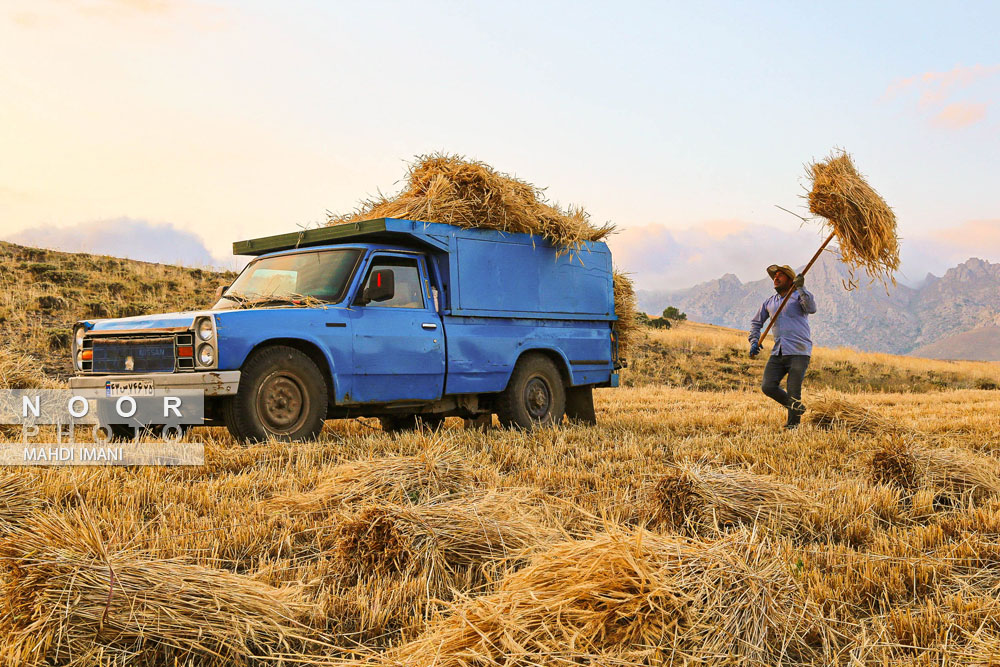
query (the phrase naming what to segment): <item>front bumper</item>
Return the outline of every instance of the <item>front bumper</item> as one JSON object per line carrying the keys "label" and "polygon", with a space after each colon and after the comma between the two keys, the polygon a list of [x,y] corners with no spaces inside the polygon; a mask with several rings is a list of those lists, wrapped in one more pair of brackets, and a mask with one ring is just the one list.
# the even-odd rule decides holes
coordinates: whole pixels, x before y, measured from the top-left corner
{"label": "front bumper", "polygon": [[204,390],[205,396],[224,396],[237,394],[241,372],[237,370],[231,371],[207,371],[188,373],[143,373],[122,375],[75,376],[69,379],[70,389],[102,390],[108,381],[119,381],[124,382],[140,380],[151,380],[155,389],[178,390]]}

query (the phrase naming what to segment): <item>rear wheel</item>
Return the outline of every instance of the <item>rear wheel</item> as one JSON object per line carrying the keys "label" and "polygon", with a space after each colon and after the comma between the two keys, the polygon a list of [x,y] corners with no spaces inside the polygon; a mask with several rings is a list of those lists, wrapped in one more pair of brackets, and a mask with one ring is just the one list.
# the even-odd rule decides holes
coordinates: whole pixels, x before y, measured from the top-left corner
{"label": "rear wheel", "polygon": [[235,439],[242,441],[258,442],[271,438],[286,441],[301,441],[314,439],[321,431],[326,415],[329,390],[321,371],[307,355],[297,349],[285,346],[273,346],[255,353],[243,366],[238,392],[223,404],[223,417],[227,427]]}
{"label": "rear wheel", "polygon": [[496,408],[501,424],[507,427],[531,428],[536,426],[560,423],[564,417],[566,404],[565,388],[558,370],[553,362],[546,356],[539,354],[531,354],[521,358],[515,367],[507,387],[500,395],[497,401]]}

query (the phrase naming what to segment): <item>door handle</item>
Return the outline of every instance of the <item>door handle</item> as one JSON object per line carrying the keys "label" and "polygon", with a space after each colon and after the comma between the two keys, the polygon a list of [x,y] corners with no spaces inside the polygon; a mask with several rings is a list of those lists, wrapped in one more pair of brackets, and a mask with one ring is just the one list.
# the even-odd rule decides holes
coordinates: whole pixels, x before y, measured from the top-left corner
{"label": "door handle", "polygon": [[438,327],[436,323],[424,323],[421,325],[423,329],[428,330],[434,330]]}

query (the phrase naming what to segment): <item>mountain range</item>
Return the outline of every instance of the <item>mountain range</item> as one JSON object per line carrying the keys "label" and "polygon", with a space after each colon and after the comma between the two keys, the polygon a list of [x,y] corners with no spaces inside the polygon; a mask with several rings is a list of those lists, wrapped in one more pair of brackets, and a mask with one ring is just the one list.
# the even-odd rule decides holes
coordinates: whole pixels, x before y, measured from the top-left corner
{"label": "mountain range", "polygon": [[[826,346],[842,346],[865,350],[946,359],[1000,360],[1000,266],[974,257],[948,270],[940,277],[929,274],[918,286],[867,284],[849,290],[851,276],[844,264],[833,253],[825,253],[807,273],[806,288],[816,296],[818,312],[809,318],[815,344]],[[774,289],[762,266],[763,279],[745,283],[732,273],[685,289],[669,291],[637,290],[639,309],[655,315],[671,304],[688,314],[688,319],[748,330],[751,317]]]}

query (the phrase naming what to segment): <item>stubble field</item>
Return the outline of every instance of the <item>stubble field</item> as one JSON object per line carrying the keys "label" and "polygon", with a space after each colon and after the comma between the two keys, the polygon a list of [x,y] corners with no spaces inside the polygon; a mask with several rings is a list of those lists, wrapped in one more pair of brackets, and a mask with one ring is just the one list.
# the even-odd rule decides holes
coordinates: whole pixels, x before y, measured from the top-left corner
{"label": "stubble field", "polygon": [[747,360],[740,333],[688,323],[642,341],[620,388],[597,391],[598,426],[567,425],[531,432],[467,431],[454,419],[438,431],[385,435],[374,420],[330,421],[317,443],[237,446],[221,428],[195,431],[206,442],[207,466],[191,468],[16,468],[0,471],[1,657],[10,665],[386,664],[391,665],[903,664],[958,665],[1000,663],[1000,468],[997,464],[1000,393],[988,388],[997,379],[997,365],[928,361],[818,349],[806,383],[807,421],[827,415],[834,423],[783,431],[783,411],[754,389],[764,362]]}

